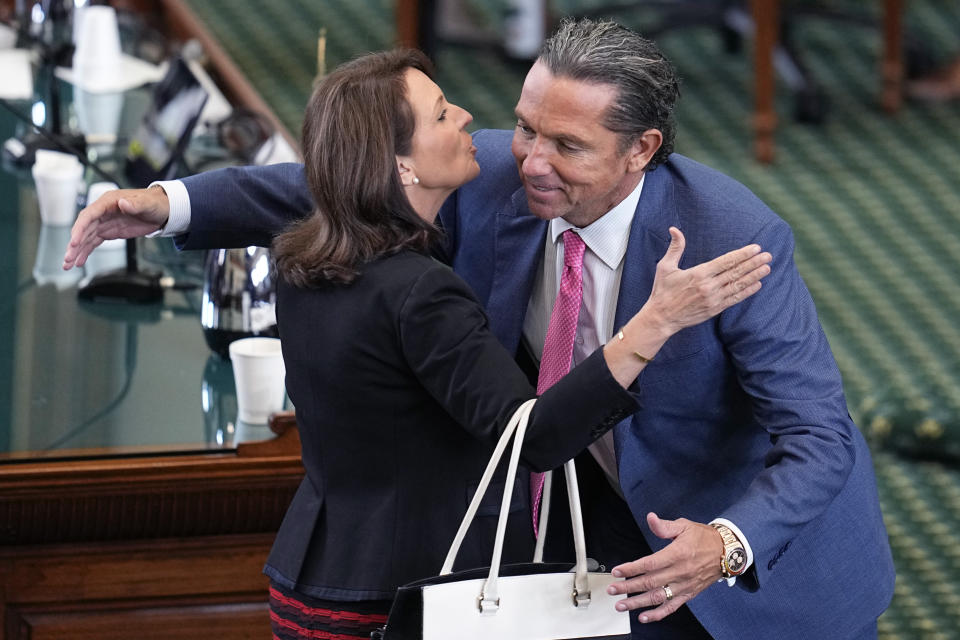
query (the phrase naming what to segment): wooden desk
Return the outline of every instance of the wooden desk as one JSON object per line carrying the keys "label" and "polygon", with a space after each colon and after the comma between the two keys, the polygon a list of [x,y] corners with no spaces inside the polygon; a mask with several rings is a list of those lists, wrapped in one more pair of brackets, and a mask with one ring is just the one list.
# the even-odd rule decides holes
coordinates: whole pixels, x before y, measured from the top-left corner
{"label": "wooden desk", "polygon": [[[751,0],[752,11],[755,28],[755,77],[754,150],[757,160],[766,163],[772,162],[775,154],[774,132],[776,128],[776,115],[774,107],[775,81],[773,63],[773,54],[780,25],[780,0]],[[902,99],[903,60],[902,41],[903,0],[883,0],[883,29],[884,47],[881,68],[882,87],[880,101],[885,111],[892,113],[899,109]]]}
{"label": "wooden desk", "polygon": [[[76,287],[82,272],[63,273],[58,266],[70,228],[41,226],[30,169],[4,162],[0,169],[0,354],[0,500],[0,638],[12,640],[269,638],[268,583],[261,570],[285,512],[303,476],[296,428],[276,428],[280,435],[259,443],[240,442],[231,370],[206,348],[200,324],[200,290],[168,292],[162,305],[129,306],[78,302]],[[195,282],[203,255],[176,254],[165,240],[141,242],[141,261],[171,272],[182,282]],[[124,109],[133,127],[148,90],[134,90],[124,95]],[[22,122],[5,111],[0,114],[0,140],[23,135]],[[123,148],[98,154],[98,161],[116,174]],[[90,256],[102,268],[109,268],[123,252],[105,251]],[[63,85],[62,100],[73,98],[72,88]],[[28,111],[33,101],[20,101],[19,108]],[[88,262],[86,275],[98,271]],[[38,85],[37,96],[49,95]]]}
{"label": "wooden desk", "polygon": [[0,465],[0,630],[5,640],[86,639],[107,640],[125,638],[177,640],[208,638],[238,639],[270,637],[266,580],[260,573],[280,521],[303,475],[296,428],[287,428],[277,439],[260,444],[240,444],[235,452],[204,455],[159,454],[91,457],[47,462],[39,461]]}

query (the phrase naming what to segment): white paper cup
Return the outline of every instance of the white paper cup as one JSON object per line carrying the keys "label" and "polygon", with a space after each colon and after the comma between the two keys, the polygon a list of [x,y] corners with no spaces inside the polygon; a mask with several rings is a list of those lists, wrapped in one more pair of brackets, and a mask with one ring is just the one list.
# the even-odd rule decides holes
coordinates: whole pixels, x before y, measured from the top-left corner
{"label": "white paper cup", "polygon": [[[107,181],[91,183],[88,188],[86,199],[86,206],[92,203],[105,193],[119,188],[117,184]],[[126,249],[126,240],[121,238],[103,241],[94,251],[88,259],[87,265],[89,266],[89,261],[99,252],[113,252]]]}
{"label": "white paper cup", "polygon": [[84,7],[76,16],[75,35],[76,45],[72,63],[76,81],[83,87],[91,87],[108,86],[120,71],[121,63],[121,47],[116,12],[113,7],[102,5]]}
{"label": "white paper cup", "polygon": [[[117,249],[111,246],[105,249],[106,243],[97,247],[88,257],[82,269],[84,279],[79,283],[81,287],[86,285],[93,277],[106,272],[118,270],[125,267],[127,263],[124,244]],[[60,258],[62,263],[62,256],[66,243],[60,251]],[[75,267],[69,271],[79,271]],[[68,232],[70,231],[70,227],[64,227]],[[125,243],[122,239],[120,243]]]}
{"label": "white paper cup", "polygon": [[87,190],[87,204],[91,203],[109,191],[116,190],[119,188],[117,184],[109,181],[101,181],[99,182],[95,182],[90,184]]}
{"label": "white paper cup", "polygon": [[285,386],[284,387],[285,369],[279,338],[253,337],[234,341],[229,346],[235,383],[239,420],[251,424],[263,424],[267,422],[269,415],[282,410],[284,406]]}
{"label": "white paper cup", "polygon": [[74,90],[74,101],[79,129],[85,136],[89,144],[115,144],[120,125],[124,102],[124,93],[94,93],[77,86]]}
{"label": "white paper cup", "polygon": [[48,150],[38,150],[32,172],[36,188],[42,224],[52,226],[69,226],[73,224],[77,209],[77,198],[83,175],[83,166],[75,156]]}
{"label": "white paper cup", "polygon": [[39,232],[37,251],[32,274],[37,285],[42,286],[52,284],[59,290],[69,288],[78,282],[83,276],[83,269],[72,269],[66,272],[62,268],[63,254],[70,237],[71,228],[67,227],[62,227],[42,225]]}

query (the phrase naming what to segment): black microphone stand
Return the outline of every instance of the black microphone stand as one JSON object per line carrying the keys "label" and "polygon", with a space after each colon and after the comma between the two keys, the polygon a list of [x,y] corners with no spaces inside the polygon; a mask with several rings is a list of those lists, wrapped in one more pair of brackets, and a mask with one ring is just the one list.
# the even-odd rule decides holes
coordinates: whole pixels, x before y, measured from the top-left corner
{"label": "black microphone stand", "polygon": [[58,66],[70,66],[74,50],[70,35],[70,14],[62,1],[45,0],[40,5],[43,15],[43,22],[35,25],[25,6],[17,8],[20,23],[19,38],[21,43],[29,44],[39,54],[40,66],[39,85],[47,90],[49,100],[46,106],[46,115],[49,125],[45,135],[37,131],[32,121],[27,123],[31,125],[18,141],[19,145],[12,146],[6,150],[15,163],[24,166],[33,165],[37,149],[62,150],[59,141],[74,149],[85,150],[86,144],[84,137],[78,134],[65,134],[62,129],[60,89],[53,70]]}

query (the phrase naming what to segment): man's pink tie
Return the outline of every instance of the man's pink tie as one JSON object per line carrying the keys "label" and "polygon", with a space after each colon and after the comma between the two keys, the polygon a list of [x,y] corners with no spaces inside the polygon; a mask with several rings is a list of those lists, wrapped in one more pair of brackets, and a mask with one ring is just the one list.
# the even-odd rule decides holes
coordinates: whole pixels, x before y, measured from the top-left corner
{"label": "man's pink tie", "polygon": [[[585,246],[583,241],[573,230],[567,230],[562,234],[564,246],[564,266],[557,295],[549,323],[541,359],[536,393],[540,395],[567,373],[571,367],[574,341],[582,298],[582,269]],[[536,536],[544,482],[544,473],[532,473],[530,487],[534,531]]]}

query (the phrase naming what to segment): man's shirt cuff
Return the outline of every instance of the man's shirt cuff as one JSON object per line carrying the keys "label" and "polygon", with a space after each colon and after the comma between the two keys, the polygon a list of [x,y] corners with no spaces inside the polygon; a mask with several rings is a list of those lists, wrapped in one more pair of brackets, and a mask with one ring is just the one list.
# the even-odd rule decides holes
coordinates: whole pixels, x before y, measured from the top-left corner
{"label": "man's shirt cuff", "polygon": [[158,181],[151,183],[150,187],[157,185],[163,189],[168,197],[169,207],[169,216],[165,226],[145,237],[172,237],[186,233],[189,229],[191,218],[189,195],[183,182],[176,180],[169,181]]}

